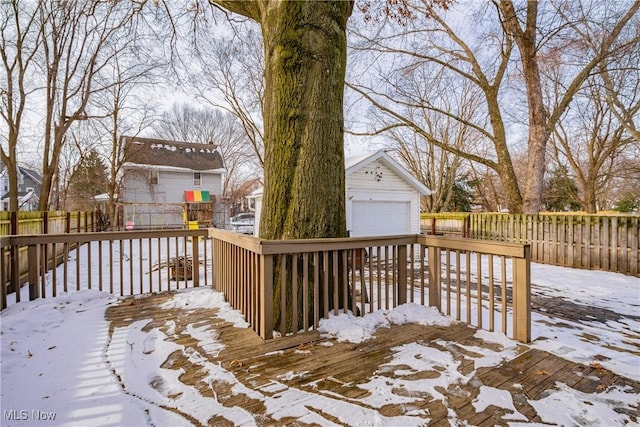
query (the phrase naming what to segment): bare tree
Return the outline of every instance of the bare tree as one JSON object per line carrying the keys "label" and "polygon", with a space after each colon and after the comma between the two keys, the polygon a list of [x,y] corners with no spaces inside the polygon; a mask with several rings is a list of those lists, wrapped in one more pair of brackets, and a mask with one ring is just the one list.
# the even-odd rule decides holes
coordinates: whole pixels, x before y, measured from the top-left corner
{"label": "bare tree", "polygon": [[145,61],[139,61],[139,49],[135,49],[135,55],[120,55],[112,65],[109,80],[114,83],[91,100],[91,108],[104,118],[91,121],[95,139],[100,146],[96,149],[102,156],[107,169],[108,176],[107,185],[108,206],[106,214],[110,219],[111,225],[115,226],[117,202],[123,179],[122,168],[127,158],[127,146],[121,137],[123,135],[136,136],[150,128],[158,118],[158,114],[152,105],[158,101],[149,96],[141,96],[141,91],[152,88],[154,82],[163,81],[158,74],[164,69],[162,61],[159,63],[148,55]]}
{"label": "bare tree", "polygon": [[636,32],[631,34],[625,48],[620,50],[614,61],[602,64],[599,74],[610,111],[626,129],[636,144],[640,144],[640,126],[637,122],[640,111],[640,35],[636,28]]}
{"label": "bare tree", "polygon": [[[559,121],[552,137],[553,157],[560,166],[565,162],[569,165],[580,190],[579,199],[583,209],[589,213],[596,213],[598,209],[598,201],[621,170],[624,159],[629,158],[630,146],[636,142],[627,131],[627,127],[618,121],[610,108],[602,86],[593,84],[584,89],[577,97],[578,107]],[[596,78],[590,79],[595,82]]]}
{"label": "bare tree", "polygon": [[[640,143],[635,121],[640,110],[640,70],[638,64],[640,57],[640,35],[637,30],[640,19],[635,15],[629,27],[621,30],[616,42],[616,47],[605,61],[601,61],[591,76],[586,79],[583,87],[576,91],[572,105],[559,119],[551,138],[554,158],[558,164],[568,166],[579,187],[579,198],[583,209],[590,213],[611,206],[612,188],[623,188],[627,170],[633,170],[633,160]],[[542,72],[545,77],[545,97],[556,103],[560,100],[567,84],[561,61],[554,59],[545,61]],[[583,31],[581,35],[587,38],[580,43],[572,43],[566,50],[572,51],[577,56],[587,56],[598,48],[598,39]],[[640,164],[636,157],[637,169]]]}
{"label": "bare tree", "polygon": [[261,236],[268,239],[346,236],[346,220],[344,208],[343,96],[346,61],[346,24],[352,9],[352,2],[332,1],[315,3],[265,0],[252,2],[218,0],[213,3],[260,23],[265,56],[265,89],[263,114],[265,155],[264,159],[265,175],[264,201],[260,227]]}
{"label": "bare tree", "polygon": [[259,30],[254,21],[234,22],[231,34],[201,36],[194,45],[196,49],[194,55],[201,66],[195,68],[190,63],[187,71],[189,75],[189,85],[199,98],[212,106],[226,111],[236,117],[251,145],[261,168],[264,162],[263,129],[262,117],[264,94],[264,61]]}
{"label": "bare tree", "polygon": [[39,210],[47,210],[52,193],[52,185],[58,169],[58,163],[67,132],[74,123],[80,120],[86,120],[89,116],[86,109],[92,96],[108,87],[113,83],[98,84],[97,77],[127,45],[134,31],[133,18],[138,11],[133,4],[126,2],[104,2],[91,0],[72,2],[42,2],[38,24],[42,40],[42,56],[39,61],[44,81],[45,91],[44,138],[42,150],[42,186]]}
{"label": "bare tree", "polygon": [[[464,166],[469,163],[461,156],[440,148],[439,145],[445,144],[460,151],[479,149],[480,137],[471,127],[449,117],[443,117],[434,111],[416,106],[416,103],[406,103],[402,106],[403,115],[421,128],[419,132],[404,126],[387,128],[385,133],[388,137],[387,147],[395,153],[412,174],[435,193],[424,198],[423,209],[432,212],[441,212],[451,203],[455,187],[469,170]],[[394,84],[397,89],[418,99],[422,105],[428,102],[432,105],[438,104],[443,109],[454,113],[471,121],[478,107],[477,95],[468,84],[453,98],[444,86],[451,84],[438,78],[440,76],[413,74]],[[425,79],[429,79],[430,85],[425,84]]]}
{"label": "bare tree", "polygon": [[[482,27],[471,33],[459,20],[462,10],[457,10],[454,19],[425,0],[392,2],[403,7],[405,29],[383,30],[371,36],[361,31],[357,33],[360,43],[353,46],[361,51],[368,51],[394,65],[388,73],[378,67],[380,77],[369,82],[352,83],[348,85],[389,117],[387,126],[406,126],[417,132],[425,130],[404,114],[401,107],[412,104],[454,119],[478,132],[492,146],[492,152],[486,154],[460,149],[435,139],[431,142],[444,149],[494,170],[500,178],[510,210],[514,212],[535,212],[539,211],[547,142],[554,128],[587,78],[621,48],[620,36],[634,18],[640,4],[586,4],[574,2],[550,3],[528,2],[520,9],[510,1],[499,1],[474,7],[472,3],[465,4],[467,19],[482,23]],[[426,67],[439,67],[455,81],[461,78],[473,84],[483,96],[483,106],[471,121],[455,113],[397,90],[393,74],[410,74]],[[524,122],[528,133],[526,140],[528,157],[525,182],[520,186],[512,159],[514,128]],[[562,64],[562,87],[552,99],[545,99],[542,89],[546,78],[540,68],[548,61],[557,61]],[[524,117],[519,117],[519,105],[525,105]],[[522,95],[518,88],[522,82],[527,90]],[[581,46],[581,54],[576,56],[576,46]],[[451,93],[456,93],[457,87],[450,87]],[[586,38],[590,40],[587,46],[582,40]]]}
{"label": "bare tree", "polygon": [[6,131],[1,132],[2,144],[0,148],[0,159],[7,169],[8,180],[9,184],[10,210],[15,211],[19,210],[18,201],[18,169],[17,150],[27,106],[27,97],[32,94],[35,88],[29,84],[28,72],[32,66],[42,39],[37,31],[37,19],[39,14],[40,2],[34,2],[13,0],[0,2],[0,56],[2,60],[3,72],[0,78],[0,114]]}
{"label": "bare tree", "polygon": [[[540,53],[540,44],[549,42],[543,38],[553,39],[555,35],[550,32],[539,35],[541,29],[545,29],[548,24],[542,21],[538,2],[528,1],[525,8],[517,9],[512,1],[501,0],[498,4],[504,29],[515,41],[518,47],[526,86],[529,117],[529,135],[528,139],[529,155],[524,193],[524,212],[535,213],[540,209],[545,163],[546,146],[553,130],[562,116],[569,107],[573,98],[589,77],[600,65],[606,62],[619,47],[617,42],[621,33],[640,8],[640,2],[633,2],[628,9],[617,16],[605,9],[605,19],[610,21],[590,25],[592,8],[577,7],[574,17],[565,12],[565,8],[571,10],[570,4],[557,4],[558,17],[564,18],[561,25],[566,25],[583,38],[594,41],[590,52],[581,51],[586,53],[584,62],[578,65],[577,70],[569,80],[562,95],[551,105],[545,105],[542,92],[542,76],[540,72],[540,63],[545,60]],[[566,42],[559,42],[553,48],[567,48]],[[556,27],[552,31],[559,31],[562,27]]]}
{"label": "bare tree", "polygon": [[[264,131],[264,193],[259,236],[268,239],[288,239],[334,237],[346,237],[343,98],[346,66],[346,26],[352,11],[352,2],[338,1],[308,2],[264,0],[252,2],[219,0],[211,0],[214,4],[256,21],[261,27],[265,69],[265,80],[263,115]],[[286,287],[278,280],[274,285],[274,325],[284,332],[298,329],[302,324],[291,325],[292,316],[284,316],[279,303],[281,293],[292,293],[291,287]],[[329,292],[335,287],[341,293],[348,284],[331,280]],[[311,298],[311,293],[303,295],[301,285],[298,289],[298,304]],[[293,306],[289,305],[287,311],[292,312]]]}

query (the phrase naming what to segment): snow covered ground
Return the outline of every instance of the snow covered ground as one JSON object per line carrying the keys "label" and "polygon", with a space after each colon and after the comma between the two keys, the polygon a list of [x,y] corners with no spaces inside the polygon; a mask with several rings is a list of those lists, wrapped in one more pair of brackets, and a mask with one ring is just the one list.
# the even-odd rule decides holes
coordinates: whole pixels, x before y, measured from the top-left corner
{"label": "snow covered ground", "polygon": [[[258,423],[251,414],[239,407],[225,407],[214,397],[204,397],[178,379],[181,372],[161,367],[173,352],[179,351],[208,372],[208,380],[223,380],[232,385],[232,392],[262,401],[274,420],[294,416],[305,422],[327,423],[326,419],[308,412],[308,405],[333,416],[348,425],[421,425],[428,414],[410,412],[400,417],[384,417],[376,408],[402,398],[392,392],[400,383],[376,374],[360,387],[376,392],[358,402],[347,402],[285,386],[286,378],[266,390],[249,390],[232,373],[208,361],[200,354],[168,340],[172,324],[165,325],[166,334],[157,328],[147,329],[144,321],[116,328],[110,334],[104,311],[118,301],[115,296],[94,290],[84,290],[52,298],[13,304],[1,314],[1,362],[0,403],[3,426],[49,425],[118,426],[206,424],[212,417],[221,416],[237,425],[254,425]],[[532,290],[535,303],[563,303],[561,316],[547,312],[544,305],[533,313],[532,346],[587,365],[595,361],[617,374],[640,382],[640,279],[617,274],[532,264]],[[637,423],[628,413],[639,410],[640,394],[614,386],[595,394],[583,394],[559,382],[543,399],[529,401],[547,425],[627,425]],[[376,329],[391,324],[415,322],[443,324],[451,321],[429,308],[409,304],[393,310],[374,313],[363,318],[341,315],[322,322],[320,331],[339,340],[362,342],[370,338]],[[437,386],[470,381],[470,375],[461,375],[448,353],[417,344],[394,349],[394,359],[382,366],[403,366],[411,372],[436,367],[442,374],[436,383],[426,380],[411,382],[412,391],[440,398]],[[237,311],[231,309],[220,294],[205,288],[182,290],[161,309],[180,308],[184,310],[218,309],[217,315],[241,327],[246,324]],[[475,361],[476,367],[495,366],[514,356],[516,343],[497,333],[478,331],[479,338],[500,344],[500,351],[473,348],[481,355]],[[490,404],[504,408],[511,413],[508,422],[514,426],[527,421],[515,408],[510,393],[484,386],[472,405],[480,412]],[[189,332],[208,354],[222,350],[215,331],[194,327]],[[456,413],[450,413],[450,423],[457,425]]]}

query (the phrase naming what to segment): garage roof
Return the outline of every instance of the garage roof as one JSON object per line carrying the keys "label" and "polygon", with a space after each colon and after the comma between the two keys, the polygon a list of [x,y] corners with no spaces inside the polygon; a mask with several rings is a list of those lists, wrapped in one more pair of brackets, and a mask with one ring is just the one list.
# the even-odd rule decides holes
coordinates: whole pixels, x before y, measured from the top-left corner
{"label": "garage roof", "polygon": [[429,195],[435,193],[417,179],[409,172],[383,150],[381,150],[374,152],[366,153],[356,156],[347,158],[345,161],[346,177],[378,160],[394,171],[399,176],[411,186],[415,188],[421,195]]}

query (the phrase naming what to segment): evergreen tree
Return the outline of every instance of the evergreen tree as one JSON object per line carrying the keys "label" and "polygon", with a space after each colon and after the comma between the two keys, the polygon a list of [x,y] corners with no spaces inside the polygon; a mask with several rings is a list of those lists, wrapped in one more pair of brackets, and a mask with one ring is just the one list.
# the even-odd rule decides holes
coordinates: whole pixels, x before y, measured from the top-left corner
{"label": "evergreen tree", "polygon": [[576,183],[568,174],[566,166],[560,166],[552,171],[550,178],[546,180],[543,193],[543,198],[545,209],[549,211],[559,212],[580,210],[581,206],[578,197],[578,189]]}
{"label": "evergreen tree", "polygon": [[83,157],[69,179],[66,206],[68,210],[90,210],[95,208],[94,196],[107,192],[108,175],[106,167],[102,161],[98,153],[93,150]]}
{"label": "evergreen tree", "polygon": [[445,211],[452,212],[471,212],[474,201],[473,189],[474,183],[465,177],[458,180],[453,184],[451,191],[451,197],[445,208]]}
{"label": "evergreen tree", "polygon": [[615,210],[621,212],[627,213],[637,211],[640,207],[640,192],[628,191],[622,195],[621,199],[617,201],[613,208]]}

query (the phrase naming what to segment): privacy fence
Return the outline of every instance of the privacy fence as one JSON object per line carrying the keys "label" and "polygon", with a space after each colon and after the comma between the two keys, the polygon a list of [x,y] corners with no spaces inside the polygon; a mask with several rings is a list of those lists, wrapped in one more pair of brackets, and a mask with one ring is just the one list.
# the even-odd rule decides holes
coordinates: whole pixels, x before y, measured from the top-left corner
{"label": "privacy fence", "polygon": [[517,243],[528,243],[531,247],[531,259],[535,262],[586,269],[596,269],[640,276],[639,216],[552,214],[524,215],[497,213],[453,213],[449,214],[421,214],[421,228],[425,234],[462,235],[477,239]]}
{"label": "privacy fence", "polygon": [[65,212],[61,211],[43,212],[38,211],[34,212],[21,212],[0,211],[0,236],[4,235],[33,234],[52,234],[78,232],[96,231],[97,219],[97,212]]}
{"label": "privacy fence", "polygon": [[[49,234],[74,233],[96,231],[98,215],[94,212],[64,212],[60,211],[44,212],[37,211],[33,212],[18,212],[0,211],[0,236],[35,235]],[[25,283],[27,279],[27,260],[25,255],[20,258],[20,254],[26,254],[27,246],[12,246],[11,248],[0,252],[0,266],[7,271],[10,265],[19,272],[16,276],[19,284]],[[45,251],[43,255],[46,256],[48,266],[62,256],[62,246],[58,245],[51,250]]]}

